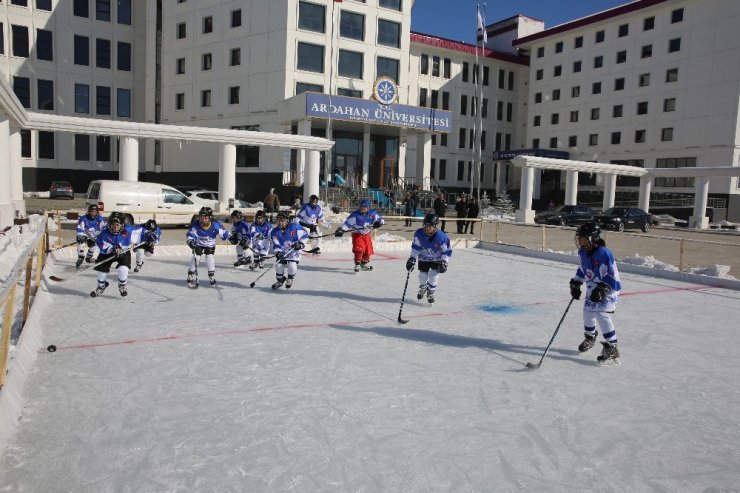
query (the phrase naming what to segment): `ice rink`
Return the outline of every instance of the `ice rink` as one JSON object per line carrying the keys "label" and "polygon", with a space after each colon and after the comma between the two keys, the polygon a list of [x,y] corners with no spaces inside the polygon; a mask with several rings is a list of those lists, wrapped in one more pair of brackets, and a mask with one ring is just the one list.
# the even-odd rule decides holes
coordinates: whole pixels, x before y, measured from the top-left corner
{"label": "ice rink", "polygon": [[[740,291],[621,272],[623,295],[615,317],[622,365],[602,368],[594,363],[600,347],[580,355],[576,349],[583,337],[582,301],[574,302],[541,368],[529,372],[524,364],[538,361],[570,299],[568,283],[576,264],[485,250],[458,248],[440,281],[434,305],[416,299],[417,271],[412,272],[403,313],[409,324],[397,324],[408,250],[378,252],[373,259],[374,271],[354,274],[350,252],[304,255],[293,288],[273,291],[274,269],[248,288],[262,271],[235,270],[232,257],[217,256],[217,287],[209,286],[202,266],[200,289],[190,291],[185,285],[188,256],[153,256],[129,281],[129,297],[120,298],[114,282],[99,299],[87,296],[97,283],[92,272],[44,286],[43,337],[35,367],[26,384],[25,406],[14,437],[0,458],[0,491],[26,492],[277,491],[309,492],[674,491],[737,491],[740,456],[740,330]],[[61,278],[74,273],[73,258],[62,258],[50,269]],[[58,348],[53,354],[43,350],[50,343]]]}

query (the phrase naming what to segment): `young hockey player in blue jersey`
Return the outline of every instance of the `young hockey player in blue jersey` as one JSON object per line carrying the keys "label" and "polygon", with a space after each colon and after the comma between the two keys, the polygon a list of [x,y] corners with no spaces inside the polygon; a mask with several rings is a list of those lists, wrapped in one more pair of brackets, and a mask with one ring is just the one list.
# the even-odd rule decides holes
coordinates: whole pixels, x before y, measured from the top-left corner
{"label": "young hockey player in blue jersey", "polygon": [[238,209],[231,212],[232,229],[228,239],[231,244],[236,246],[237,260],[234,264],[234,267],[238,267],[251,264],[252,258],[248,253],[248,249],[250,246],[250,224],[243,219],[243,214]]}
{"label": "young hockey player in blue jersey", "polygon": [[308,203],[303,205],[297,215],[297,218],[301,226],[308,230],[309,236],[311,239],[311,248],[310,253],[320,253],[320,236],[318,227],[325,224],[326,220],[322,209],[319,203],[319,197],[315,195],[311,195]]}
{"label": "young hockey player in blue jersey", "polygon": [[216,285],[215,272],[215,261],[214,256],[217,237],[227,241],[230,233],[223,227],[219,221],[213,219],[213,212],[212,208],[203,206],[199,211],[198,220],[193,222],[189,230],[186,235],[186,242],[189,248],[193,251],[193,255],[188,272],[187,281],[188,287],[193,288],[198,288],[197,267],[201,256],[205,254],[205,258],[210,284]]}
{"label": "young hockey player in blue jersey", "polygon": [[373,269],[369,264],[371,256],[374,252],[371,233],[373,229],[380,228],[384,223],[384,218],[375,210],[370,208],[370,199],[362,199],[359,204],[359,208],[350,214],[346,220],[335,232],[335,236],[340,237],[347,231],[352,231],[352,240],[354,259],[355,263],[354,270],[356,272],[363,270],[368,271]]}
{"label": "young hockey player in blue jersey", "polygon": [[99,297],[108,286],[107,275],[110,271],[112,264],[116,264],[119,291],[121,296],[127,296],[127,281],[128,273],[131,267],[131,253],[130,248],[140,243],[140,236],[141,228],[134,228],[130,225],[125,225],[123,215],[118,212],[112,212],[109,217],[107,225],[96,239],[96,244],[100,251],[98,258],[98,265],[93,268],[98,271],[97,282],[97,288],[90,293],[90,297]]}
{"label": "young hockey player in blue jersey", "polygon": [[[75,265],[78,269],[84,260],[91,264],[93,257],[96,239],[105,226],[105,221],[103,217],[99,215],[99,210],[97,205],[93,204],[88,206],[87,213],[79,218],[76,227],[76,240],[78,251],[78,258]],[[87,253],[85,256],[85,246],[87,246]]]}
{"label": "young hockey player in blue jersey", "polygon": [[308,239],[308,235],[304,229],[298,224],[289,222],[289,213],[285,211],[280,211],[277,216],[277,224],[272,230],[271,235],[276,262],[275,270],[276,272],[276,282],[271,286],[274,290],[280,288],[284,283],[287,289],[291,288],[294,279],[298,269],[298,266],[305,243]]}
{"label": "young hockey player in blue jersey", "polygon": [[428,303],[435,303],[434,294],[437,288],[439,274],[446,273],[452,252],[449,238],[444,231],[436,229],[440,218],[434,213],[428,213],[423,220],[423,227],[416,231],[413,238],[410,256],[406,263],[406,269],[411,273],[418,258],[419,278],[419,291],[416,298],[421,300],[426,293]]}
{"label": "young hockey player in blue jersey", "polygon": [[160,243],[161,231],[154,219],[150,219],[144,224],[140,226],[141,230],[141,240],[142,244],[138,246],[134,249],[136,256],[136,264],[134,270],[135,273],[140,271],[143,265],[145,254],[148,258],[154,254],[154,246]]}
{"label": "young hockey player in blue jersey", "polygon": [[272,224],[267,220],[267,216],[263,210],[258,210],[255,216],[255,220],[250,227],[250,234],[252,246],[254,253],[254,261],[249,267],[250,269],[263,268],[264,259],[268,254],[272,245],[271,232],[273,228]]}
{"label": "young hockey player in blue jersey", "polygon": [[617,346],[617,336],[611,317],[619,300],[621,285],[617,268],[612,252],[607,248],[604,240],[600,237],[601,229],[596,223],[585,223],[577,229],[574,240],[578,248],[579,264],[576,274],[570,281],[570,290],[572,298],[578,300],[581,295],[581,285],[586,282],[586,294],[583,313],[585,340],[578,347],[579,352],[586,352],[594,346],[598,335],[596,328],[597,321],[604,339],[602,352],[596,361],[601,365],[619,364],[620,355]]}

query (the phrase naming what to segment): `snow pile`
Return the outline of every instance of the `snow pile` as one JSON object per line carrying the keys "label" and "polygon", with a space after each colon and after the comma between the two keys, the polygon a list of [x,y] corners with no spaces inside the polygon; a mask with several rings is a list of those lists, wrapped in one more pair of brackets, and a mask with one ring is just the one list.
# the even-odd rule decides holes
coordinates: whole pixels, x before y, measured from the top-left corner
{"label": "snow pile", "polygon": [[22,257],[25,258],[27,250],[34,247],[33,243],[38,239],[37,232],[44,227],[44,216],[34,215],[29,217],[29,224],[12,226],[6,231],[0,233],[0,287],[6,287],[13,269]]}
{"label": "snow pile", "polygon": [[729,274],[730,266],[716,264],[708,266],[691,268],[684,271],[691,274],[693,274],[735,280],[737,279]]}
{"label": "snow pile", "polygon": [[652,256],[640,256],[638,253],[633,256],[628,256],[618,261],[627,264],[645,267],[672,272],[679,272],[678,268],[672,265],[659,261]]}

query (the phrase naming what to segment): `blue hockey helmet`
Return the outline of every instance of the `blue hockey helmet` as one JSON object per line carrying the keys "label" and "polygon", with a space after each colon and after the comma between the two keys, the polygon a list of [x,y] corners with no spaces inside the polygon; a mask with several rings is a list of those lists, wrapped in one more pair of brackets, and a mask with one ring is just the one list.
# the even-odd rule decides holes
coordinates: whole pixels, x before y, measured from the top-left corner
{"label": "blue hockey helmet", "polygon": [[366,207],[370,208],[371,204],[370,200],[366,198],[364,199],[362,199],[359,203],[359,207]]}

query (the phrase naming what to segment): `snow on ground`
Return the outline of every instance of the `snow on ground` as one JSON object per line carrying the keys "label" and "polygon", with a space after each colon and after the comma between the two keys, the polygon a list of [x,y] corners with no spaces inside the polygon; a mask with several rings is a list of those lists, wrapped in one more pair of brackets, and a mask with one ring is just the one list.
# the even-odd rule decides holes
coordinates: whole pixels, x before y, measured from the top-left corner
{"label": "snow on ground", "polygon": [[[614,317],[622,355],[621,367],[596,367],[597,348],[583,355],[575,350],[582,337],[581,302],[573,303],[541,368],[526,371],[526,362],[537,362],[569,303],[568,283],[576,265],[476,249],[455,251],[449,272],[441,277],[435,305],[416,300],[417,272],[412,272],[403,312],[407,325],[396,323],[404,284],[407,250],[378,252],[373,271],[354,274],[348,251],[304,257],[292,290],[271,291],[272,271],[248,288],[260,273],[232,268],[233,257],[218,256],[218,287],[185,288],[186,257],[154,255],[130,281],[128,298],[120,298],[114,284],[98,299],[87,297],[96,280],[90,272],[45,287],[44,341],[26,389],[26,405],[15,436],[0,458],[0,491],[533,491],[730,491],[737,488],[737,465],[740,461],[740,390],[733,380],[740,372],[738,323],[740,292],[623,273],[623,300]],[[73,259],[62,257],[48,271],[64,277],[74,273]],[[56,353],[42,352],[47,343],[57,345]]]}

